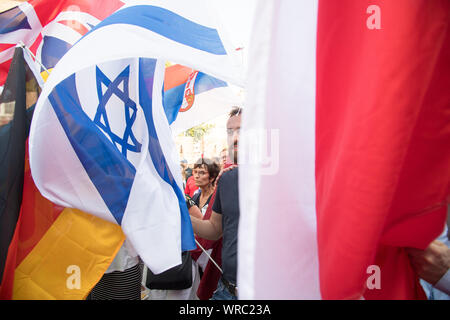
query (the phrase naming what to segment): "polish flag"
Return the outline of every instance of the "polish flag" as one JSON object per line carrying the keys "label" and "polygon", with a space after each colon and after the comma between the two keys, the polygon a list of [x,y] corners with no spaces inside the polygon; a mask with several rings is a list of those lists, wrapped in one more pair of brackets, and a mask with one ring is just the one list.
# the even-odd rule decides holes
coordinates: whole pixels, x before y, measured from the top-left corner
{"label": "polish flag", "polygon": [[257,6],[249,71],[247,104],[243,116],[239,154],[240,168],[240,201],[241,215],[238,239],[238,287],[240,299],[419,299],[425,297],[405,251],[407,247],[424,248],[442,232],[445,222],[450,173],[450,2],[446,0],[401,0],[391,1],[373,0],[309,1],[284,0],[259,2]]}

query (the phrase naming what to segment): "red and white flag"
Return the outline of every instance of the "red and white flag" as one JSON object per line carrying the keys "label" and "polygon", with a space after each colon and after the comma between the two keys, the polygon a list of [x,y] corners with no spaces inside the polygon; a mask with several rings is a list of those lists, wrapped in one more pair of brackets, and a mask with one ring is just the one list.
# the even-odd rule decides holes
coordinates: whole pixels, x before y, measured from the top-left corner
{"label": "red and white flag", "polygon": [[446,197],[449,193],[450,167],[450,2],[446,0],[387,1],[377,0],[307,1],[285,0],[258,2],[249,70],[247,104],[243,116],[240,147],[240,197],[241,217],[239,229],[238,286],[240,299],[416,299],[425,297],[405,251],[406,247],[424,248],[442,232],[446,215]]}

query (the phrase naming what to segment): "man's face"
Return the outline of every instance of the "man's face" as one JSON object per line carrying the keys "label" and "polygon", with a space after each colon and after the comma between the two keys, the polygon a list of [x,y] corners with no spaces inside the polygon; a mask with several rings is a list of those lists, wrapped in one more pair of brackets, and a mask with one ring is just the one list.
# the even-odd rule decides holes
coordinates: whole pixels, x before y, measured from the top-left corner
{"label": "man's face", "polygon": [[224,151],[222,151],[220,155],[221,165],[222,167],[226,165],[228,157],[228,153],[225,149]]}
{"label": "man's face", "polygon": [[237,164],[238,154],[238,146],[240,129],[241,121],[241,115],[235,115],[237,116],[232,116],[227,122],[227,135],[228,151],[230,159],[233,160],[233,163]]}

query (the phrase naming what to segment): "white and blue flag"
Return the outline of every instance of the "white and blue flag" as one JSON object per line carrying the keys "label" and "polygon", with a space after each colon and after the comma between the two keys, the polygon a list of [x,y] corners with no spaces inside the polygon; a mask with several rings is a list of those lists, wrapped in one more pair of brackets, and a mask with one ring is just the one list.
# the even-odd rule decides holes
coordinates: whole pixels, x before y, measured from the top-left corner
{"label": "white and blue flag", "polygon": [[209,12],[206,1],[165,0],[131,2],[97,25],[68,51],[57,64],[44,87],[37,104],[30,131],[30,166],[35,183],[42,194],[54,203],[83,210],[120,225],[128,239],[148,267],[156,274],[181,263],[181,251],[195,249],[195,243],[192,228],[183,193],[179,160],[168,121],[163,108],[163,84],[166,61],[173,61],[196,69],[231,83],[242,84],[239,66],[231,58],[227,45],[215,24],[214,15]]}

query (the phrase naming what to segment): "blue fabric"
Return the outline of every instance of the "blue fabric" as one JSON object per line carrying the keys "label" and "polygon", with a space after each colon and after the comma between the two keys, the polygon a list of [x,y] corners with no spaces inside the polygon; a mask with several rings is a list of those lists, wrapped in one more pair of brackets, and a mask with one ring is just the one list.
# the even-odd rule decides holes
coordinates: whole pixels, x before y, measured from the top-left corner
{"label": "blue fabric", "polygon": [[31,29],[27,17],[24,12],[21,11],[19,7],[15,7],[11,9],[4,12],[0,13],[0,34],[4,34],[22,29]]}
{"label": "blue fabric", "polygon": [[136,172],[134,167],[114,146],[94,123],[85,113],[82,109],[76,89],[75,76],[74,74],[57,85],[50,94],[48,98],[74,150],[88,175],[115,219],[120,225],[122,220]]}
{"label": "blue fabric", "polygon": [[185,200],[184,194],[177,184],[171,172],[166,160],[160,144],[154,123],[152,111],[152,97],[154,76],[154,71],[156,63],[156,59],[149,59],[139,58],[139,99],[147,122],[149,135],[149,152],[154,166],[160,177],[171,186],[178,199],[181,215],[181,237],[182,251],[187,251],[195,249],[196,247],[192,226]]}
{"label": "blue fabric", "polygon": [[[438,281],[435,286],[421,279],[420,282],[429,300],[450,300],[450,295],[447,293],[450,292],[450,270]],[[446,225],[443,232],[437,239],[445,244],[449,247],[450,245],[450,240],[447,235],[448,231],[447,225]],[[444,291],[439,290],[440,286],[441,285],[445,286],[446,291],[442,288]]]}
{"label": "blue fabric", "polygon": [[[177,119],[178,113],[183,101],[184,91],[186,83],[182,84],[172,88],[163,93],[163,104],[165,113],[168,120],[170,125]],[[221,87],[226,87],[227,83],[226,82],[213,77],[201,72],[200,71],[197,75],[194,85],[194,91],[195,95],[197,95],[210,90]]]}
{"label": "blue fabric", "polygon": [[200,94],[207,91],[217,88],[222,87],[226,87],[227,83],[214,77],[213,77],[201,72],[200,71],[197,75],[196,80],[194,84],[194,90],[195,94]]}
{"label": "blue fabric", "polygon": [[125,8],[116,12],[101,22],[93,29],[89,33],[108,25],[117,24],[130,24],[150,30],[172,40],[191,47],[217,55],[226,55],[226,51],[221,41],[217,30],[200,25],[185,18],[166,9],[149,5],[137,5],[131,7]]}
{"label": "blue fabric", "polygon": [[[130,151],[138,153],[141,151],[141,144],[138,142],[133,133],[132,128],[137,116],[137,106],[135,102],[130,99],[129,92],[129,86],[130,66],[128,66],[113,80],[111,80],[96,66],[96,77],[97,93],[99,101],[99,105],[93,122],[100,127],[110,138],[115,145],[121,146],[121,151],[125,158],[127,155],[127,151]],[[122,137],[112,131],[109,122],[107,108],[107,104],[109,100],[113,95],[121,100],[124,104],[124,110],[126,126]],[[106,90],[103,94],[102,84],[106,86]],[[120,84],[123,84],[123,91],[119,88]]]}
{"label": "blue fabric", "polygon": [[184,84],[174,87],[164,92],[163,93],[163,104],[165,113],[168,120],[169,124],[171,124],[175,121],[178,114],[180,108],[182,104],[185,86],[185,82]]}
{"label": "blue fabric", "polygon": [[[43,38],[42,55],[41,53],[42,59],[42,63],[47,69],[54,68],[56,64],[67,52],[72,46],[72,45],[62,40],[55,37],[49,36],[44,36]],[[40,69],[43,71],[43,68]]]}
{"label": "blue fabric", "polygon": [[219,280],[216,291],[213,294],[210,300],[237,300],[237,297],[231,294],[225,286],[221,280]]}

